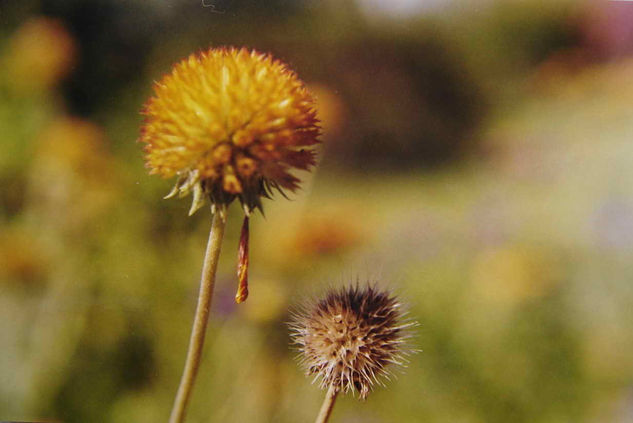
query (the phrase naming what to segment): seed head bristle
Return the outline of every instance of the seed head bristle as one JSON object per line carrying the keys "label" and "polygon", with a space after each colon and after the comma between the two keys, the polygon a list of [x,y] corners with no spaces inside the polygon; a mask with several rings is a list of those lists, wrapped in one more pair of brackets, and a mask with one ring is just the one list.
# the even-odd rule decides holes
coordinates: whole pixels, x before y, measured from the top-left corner
{"label": "seed head bristle", "polygon": [[334,385],[344,392],[358,391],[361,398],[365,399],[375,384],[383,385],[382,379],[388,379],[391,374],[387,368],[390,364],[403,365],[407,354],[412,351],[405,346],[410,333],[406,330],[416,322],[404,321],[401,306],[396,297],[373,286],[360,287],[358,285],[331,291],[324,298],[304,307],[303,311],[293,315],[290,325],[292,341],[297,346],[301,353],[299,360],[309,376],[314,374],[314,381],[318,381],[322,390]]}

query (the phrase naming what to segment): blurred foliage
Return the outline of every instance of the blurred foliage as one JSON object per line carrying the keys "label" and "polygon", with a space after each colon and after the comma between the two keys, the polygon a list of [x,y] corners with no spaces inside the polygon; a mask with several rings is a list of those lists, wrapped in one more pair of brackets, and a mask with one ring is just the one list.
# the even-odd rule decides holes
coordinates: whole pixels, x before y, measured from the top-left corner
{"label": "blurred foliage", "polygon": [[315,91],[324,125],[321,165],[314,175],[304,175],[304,191],[290,201],[280,198],[265,204],[266,216],[251,219],[251,296],[239,307],[233,303],[240,211],[231,209],[205,354],[190,411],[190,421],[311,422],[323,396],[301,373],[293,358],[284,321],[301,300],[357,278],[375,280],[397,291],[420,325],[415,342],[420,351],[400,377],[362,402],[342,397],[332,420],[339,422],[627,422],[633,419],[632,253],[633,249],[633,138],[631,33],[617,19],[627,13],[616,3],[556,1],[429,2],[418,16],[395,15],[407,1],[394,2],[392,11],[371,1],[168,1],[62,1],[0,2],[3,24],[0,33],[0,362],[0,419],[78,422],[154,422],[166,419],[183,365],[210,216],[202,213],[187,219],[187,201],[161,200],[171,185],[146,174],[136,140],[141,106],[156,79],[177,59],[210,45],[245,45],[269,51],[290,64]]}

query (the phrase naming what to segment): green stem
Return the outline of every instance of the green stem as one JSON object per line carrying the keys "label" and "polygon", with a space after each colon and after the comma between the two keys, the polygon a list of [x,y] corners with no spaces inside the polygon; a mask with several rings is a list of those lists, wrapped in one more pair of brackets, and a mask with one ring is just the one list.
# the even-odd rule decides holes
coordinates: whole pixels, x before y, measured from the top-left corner
{"label": "green stem", "polygon": [[333,384],[331,384],[326,394],[326,396],[320,410],[319,414],[316,419],[315,423],[327,423],[332,412],[339,389]]}
{"label": "green stem", "polygon": [[216,272],[226,223],[224,215],[220,209],[213,214],[211,229],[204,259],[198,300],[188,350],[185,365],[170,417],[169,423],[180,423],[184,421],[187,405],[189,401],[199,366],[205,337],[213,294]]}

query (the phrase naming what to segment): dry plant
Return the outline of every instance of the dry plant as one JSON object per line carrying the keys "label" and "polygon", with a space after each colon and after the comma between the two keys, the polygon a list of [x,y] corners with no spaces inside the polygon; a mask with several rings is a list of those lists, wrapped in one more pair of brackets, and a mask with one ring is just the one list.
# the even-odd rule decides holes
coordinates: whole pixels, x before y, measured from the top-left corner
{"label": "dry plant", "polygon": [[321,388],[327,390],[326,396],[315,423],[324,423],[328,420],[339,392],[358,392],[361,399],[365,399],[376,384],[383,384],[382,379],[390,377],[389,365],[403,365],[407,355],[414,351],[406,345],[410,335],[408,330],[417,323],[406,319],[401,304],[396,297],[371,285],[362,288],[358,285],[328,292],[324,298],[304,306],[302,310],[294,315],[290,325],[293,342],[301,352],[300,361],[307,374],[314,376],[314,381],[318,380]]}

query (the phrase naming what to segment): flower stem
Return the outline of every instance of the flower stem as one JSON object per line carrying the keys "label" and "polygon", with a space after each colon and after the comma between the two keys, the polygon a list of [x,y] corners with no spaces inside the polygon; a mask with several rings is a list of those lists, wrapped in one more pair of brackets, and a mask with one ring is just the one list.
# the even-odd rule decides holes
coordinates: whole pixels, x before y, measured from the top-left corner
{"label": "flower stem", "polygon": [[180,423],[184,421],[187,405],[189,401],[199,366],[207,327],[213,293],[216,272],[226,223],[224,214],[220,209],[213,214],[212,224],[203,264],[198,300],[184,369],[172,410],[169,423]]}
{"label": "flower stem", "polygon": [[332,412],[339,389],[333,384],[331,384],[326,394],[326,396],[320,410],[315,423],[327,423]]}

